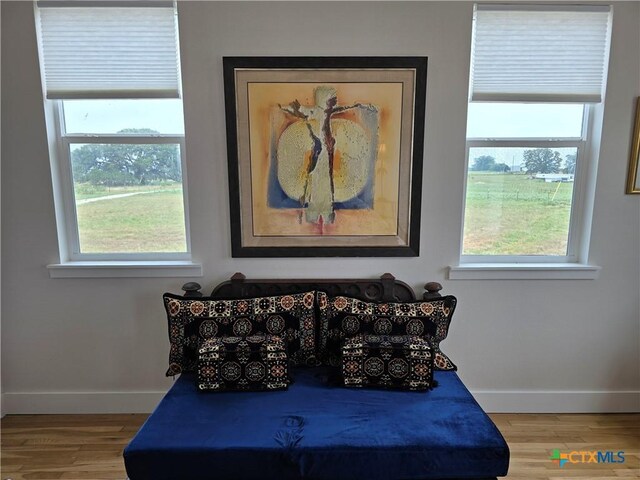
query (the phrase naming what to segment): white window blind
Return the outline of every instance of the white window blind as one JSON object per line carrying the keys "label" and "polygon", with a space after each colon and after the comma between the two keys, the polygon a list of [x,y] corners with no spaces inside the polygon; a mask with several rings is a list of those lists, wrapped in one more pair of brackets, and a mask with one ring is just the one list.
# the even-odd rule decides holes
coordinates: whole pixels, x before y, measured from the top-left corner
{"label": "white window blind", "polygon": [[610,31],[610,8],[606,6],[513,5],[477,4],[475,10],[473,39],[470,95],[472,101],[568,102],[587,103],[601,101],[607,68]]}
{"label": "white window blind", "polygon": [[176,98],[180,96],[178,46],[175,7],[173,2],[134,1],[130,2],[66,2],[53,0],[46,2],[37,2],[37,16],[41,61],[47,99],[141,98]]}

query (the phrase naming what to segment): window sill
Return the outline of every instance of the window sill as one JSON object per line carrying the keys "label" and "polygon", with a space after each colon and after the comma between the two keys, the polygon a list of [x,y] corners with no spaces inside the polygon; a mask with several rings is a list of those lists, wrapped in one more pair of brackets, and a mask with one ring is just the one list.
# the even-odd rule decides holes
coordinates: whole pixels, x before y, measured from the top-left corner
{"label": "window sill", "polygon": [[202,264],[186,261],[74,261],[47,265],[50,278],[140,278],[145,277],[149,278],[158,277],[203,277]]}
{"label": "window sill", "polygon": [[578,280],[593,280],[598,278],[601,267],[592,265],[573,263],[488,263],[469,263],[449,267],[448,279],[453,280],[545,280],[549,279]]}

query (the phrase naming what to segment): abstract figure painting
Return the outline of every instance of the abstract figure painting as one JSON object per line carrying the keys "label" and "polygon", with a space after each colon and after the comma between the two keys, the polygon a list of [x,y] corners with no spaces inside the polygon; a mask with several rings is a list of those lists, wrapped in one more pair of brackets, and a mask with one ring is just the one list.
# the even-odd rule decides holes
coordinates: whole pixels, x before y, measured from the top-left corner
{"label": "abstract figure painting", "polygon": [[297,57],[226,57],[224,62],[231,215],[232,253],[236,257],[309,256],[417,256],[419,241],[422,147],[426,85],[426,57],[404,57],[315,58]]}
{"label": "abstract figure painting", "polygon": [[[280,185],[284,200],[291,200],[286,206],[304,209],[306,222],[322,226],[324,222],[332,225],[335,221],[335,208],[341,208],[338,202],[345,208],[372,208],[372,174],[375,167],[378,127],[377,107],[370,104],[365,105],[358,103],[348,106],[338,106],[337,90],[331,86],[321,85],[313,89],[314,106],[302,106],[297,99],[285,107],[279,106],[281,110],[289,114],[295,121],[289,122],[282,133],[275,129],[276,123],[272,122],[274,147],[269,159],[277,174],[270,180],[270,187],[277,189]],[[357,109],[363,110],[357,114],[359,122],[336,115]],[[270,206],[281,206],[279,202],[270,195]],[[362,203],[354,202],[359,196]],[[339,188],[336,193],[336,180]]]}

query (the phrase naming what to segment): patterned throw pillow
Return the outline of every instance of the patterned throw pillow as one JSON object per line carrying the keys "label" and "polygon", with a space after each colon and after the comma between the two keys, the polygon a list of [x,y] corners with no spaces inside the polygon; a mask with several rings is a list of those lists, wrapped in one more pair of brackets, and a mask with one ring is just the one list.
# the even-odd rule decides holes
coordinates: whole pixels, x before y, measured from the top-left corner
{"label": "patterned throw pillow", "polygon": [[289,359],[296,365],[317,365],[316,356],[316,340],[315,291],[297,294],[241,299],[224,300],[207,297],[191,298],[165,293],[163,298],[168,318],[170,347],[168,376],[195,370],[199,347],[202,341],[209,338],[223,336],[246,336],[258,333],[278,335],[286,342]]}
{"label": "patterned throw pillow", "polygon": [[285,342],[278,336],[259,334],[241,337],[233,336],[214,337],[204,340],[199,350],[197,366],[197,387],[199,391],[245,391],[278,390],[287,389],[290,382],[288,374],[288,361]]}
{"label": "patterned throw pillow", "polygon": [[434,388],[433,375],[434,359],[429,342],[424,337],[400,335],[361,335],[345,339],[342,349],[342,370],[344,385],[350,387],[369,387],[421,391]]}
{"label": "patterned throw pillow", "polygon": [[444,296],[434,300],[399,303],[373,303],[343,296],[329,297],[323,292],[318,292],[317,297],[319,312],[319,356],[323,363],[336,367],[341,365],[340,351],[342,340],[361,334],[394,335],[408,335],[425,337],[433,348],[435,370],[456,370],[457,368],[441,350],[439,345],[447,336],[450,324],[457,302],[454,296]]}

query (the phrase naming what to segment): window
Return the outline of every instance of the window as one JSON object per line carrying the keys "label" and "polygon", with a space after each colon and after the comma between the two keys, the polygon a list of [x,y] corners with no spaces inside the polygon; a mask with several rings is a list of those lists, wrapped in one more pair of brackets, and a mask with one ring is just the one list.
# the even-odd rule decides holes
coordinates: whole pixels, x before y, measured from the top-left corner
{"label": "window", "polygon": [[469,107],[467,134],[468,165],[462,254],[466,256],[553,256],[564,261],[575,260],[575,246],[570,238],[572,211],[577,182],[576,174],[582,173],[577,161],[582,160],[585,150],[584,126],[588,117],[588,107],[582,104],[571,104],[471,103]]}
{"label": "window", "polygon": [[190,258],[184,168],[184,126],[180,91],[176,12],[173,2],[58,2],[54,1],[37,2],[36,15],[49,136],[55,145],[51,150],[61,255],[61,262],[131,260],[186,260]]}
{"label": "window", "polygon": [[85,259],[89,256],[95,259],[104,254],[133,254],[188,253],[185,220],[182,170],[184,146],[181,101],[168,99],[120,100],[57,100],[61,147],[60,156],[68,170],[72,188],[68,189],[66,203],[70,207],[67,212],[72,229],[68,238],[72,239],[70,256],[71,260]]}
{"label": "window", "polygon": [[587,167],[594,153],[587,150],[594,106],[601,102],[606,74],[610,17],[609,7],[596,7],[548,5],[498,5],[480,4],[475,8],[469,105],[467,124],[467,167],[464,221],[460,263],[580,262],[586,252],[581,252]]}

